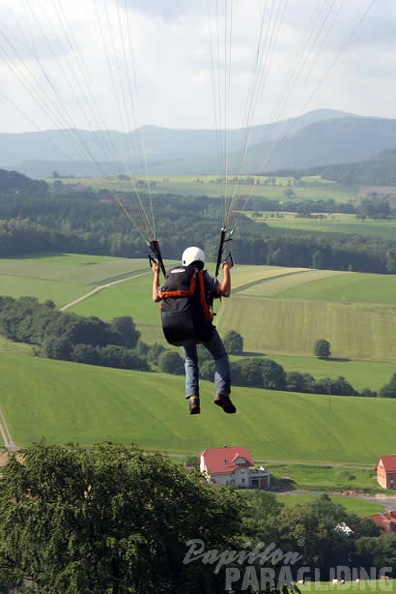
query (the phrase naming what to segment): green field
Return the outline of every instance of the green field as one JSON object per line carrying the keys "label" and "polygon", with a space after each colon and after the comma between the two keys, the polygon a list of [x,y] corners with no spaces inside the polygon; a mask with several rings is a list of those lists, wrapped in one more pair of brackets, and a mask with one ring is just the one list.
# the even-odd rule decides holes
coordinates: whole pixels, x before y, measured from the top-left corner
{"label": "green field", "polygon": [[[45,436],[52,441],[77,441],[83,443],[105,440],[136,442],[143,448],[195,455],[205,447],[227,443],[240,443],[250,448],[256,459],[374,465],[379,455],[394,451],[393,425],[383,420],[393,418],[396,402],[372,398],[352,398],[317,396],[235,388],[235,397],[239,411],[234,419],[223,415],[211,404],[213,387],[203,381],[203,414],[192,422],[183,399],[184,378],[155,373],[137,373],[33,358],[30,347],[10,343],[2,339],[0,343],[0,365],[2,380],[0,403],[16,442],[23,445]],[[357,389],[379,390],[396,373],[395,308],[393,301],[396,277],[262,266],[236,266],[233,270],[233,297],[216,305],[216,323],[222,335],[231,328],[243,334],[245,355],[266,356],[277,361],[288,371],[310,372],[316,379],[343,376]],[[164,342],[158,306],[151,301],[151,274],[146,261],[64,254],[54,256],[0,261],[0,282],[9,289],[8,278],[20,281],[20,294],[35,295],[43,300],[58,295],[57,306],[65,305],[68,300],[83,297],[95,289],[101,289],[67,310],[86,315],[96,315],[105,319],[131,314],[146,343]],[[325,338],[331,342],[332,356],[331,360],[320,360],[312,356],[313,343],[318,338]],[[52,288],[50,294],[45,293],[43,283]],[[74,294],[67,295],[71,286]]]}
{"label": "green field", "polygon": [[289,477],[293,479],[294,483],[290,488],[302,491],[316,491],[319,484],[322,490],[330,490],[339,492],[339,496],[346,493],[353,492],[357,488],[362,491],[369,493],[378,488],[374,466],[366,466],[364,467],[343,465],[343,467],[326,464],[324,465],[290,464],[270,462],[267,465],[272,475],[279,478],[284,477]]}
{"label": "green field", "polygon": [[394,302],[396,287],[396,276],[372,274],[350,273],[319,270],[308,270],[280,275],[271,279],[265,278],[236,289],[232,298],[223,306],[218,320],[220,329],[224,330],[231,327],[245,337],[245,350],[269,354],[300,355],[308,356],[312,353],[314,342],[319,338],[326,338],[331,344],[333,357],[340,359],[362,359],[392,362],[396,360],[396,344],[394,340],[396,329],[396,309]]}
{"label": "green field", "polygon": [[[369,516],[378,513],[383,513],[384,509],[384,506],[377,502],[361,499],[356,497],[338,496],[331,495],[331,500],[334,504],[341,505],[346,509],[348,513],[355,514],[361,516]],[[289,508],[298,505],[302,505],[313,502],[318,496],[316,495],[294,495],[292,493],[286,493],[276,494],[277,501]]]}
{"label": "green field", "polygon": [[331,358],[327,359],[321,359],[310,356],[300,356],[271,354],[267,357],[282,365],[286,371],[296,371],[302,373],[309,373],[317,379],[332,378],[336,378],[340,376],[347,378],[354,388],[360,391],[367,387],[377,391],[388,382],[396,371],[396,364],[390,362],[344,359],[339,360]]}
{"label": "green field", "polygon": [[[289,187],[293,187],[294,193],[294,199],[324,200],[332,198],[337,202],[345,202],[355,199],[358,192],[358,188],[347,188],[335,182],[324,180],[318,176],[304,176],[300,179],[304,185],[293,186],[293,177],[259,176],[249,176],[256,179],[255,185],[246,185],[242,182],[247,176],[240,176],[240,181],[235,184],[231,183],[234,176],[229,176],[229,181],[225,184],[223,176],[205,175],[198,176],[182,175],[180,176],[152,176],[144,181],[155,182],[155,186],[150,189],[150,193],[154,196],[158,194],[174,194],[182,196],[206,196],[223,199],[225,188],[229,199],[243,197],[243,202],[248,198],[253,200],[255,196],[281,200],[288,200],[285,192]],[[104,180],[100,178],[65,178],[61,180],[65,185],[81,184],[86,187],[98,190],[105,187],[114,191],[122,191],[129,192],[134,189],[134,183],[138,180],[126,181],[111,177]],[[54,181],[51,177],[44,180],[52,187]]]}
{"label": "green field", "polygon": [[[232,273],[233,293],[231,299],[216,303],[216,324],[222,334],[233,328],[244,337],[244,351],[261,355],[265,355],[278,361],[289,371],[306,371],[318,378],[344,376],[357,390],[367,387],[377,390],[387,382],[395,371],[396,345],[394,339],[396,328],[394,297],[396,293],[396,276],[261,266],[235,266]],[[58,306],[66,306],[75,299],[90,295],[67,309],[81,315],[94,315],[107,320],[124,315],[132,316],[144,340],[150,344],[157,342],[165,343],[161,329],[159,307],[151,302],[151,287],[152,277],[146,260],[136,260],[67,254],[21,259],[0,260],[0,293],[14,296],[25,295],[37,296],[40,300],[53,299]],[[318,338],[325,338],[331,342],[332,360],[322,361],[312,357],[313,345]],[[209,263],[209,270],[215,267]],[[166,263],[169,268],[173,263]]]}
{"label": "green field", "polygon": [[0,295],[8,295],[14,297],[26,295],[37,297],[41,301],[52,299],[58,307],[62,306],[94,289],[95,287],[120,280],[126,277],[149,272],[147,260],[116,258],[101,256],[90,256],[75,254],[57,254],[52,256],[0,259]]}
{"label": "green field", "polygon": [[269,212],[261,212],[254,217],[257,222],[261,221],[274,228],[284,228],[307,231],[324,232],[351,234],[357,234],[369,237],[379,237],[385,240],[396,240],[396,220],[383,220],[379,221],[371,220],[358,220],[354,214],[324,214],[319,217],[305,218],[307,217],[298,217],[295,213]]}
{"label": "green field", "polygon": [[388,399],[333,397],[330,406],[328,396],[308,395],[235,387],[233,396],[239,412],[231,418],[213,405],[213,385],[202,382],[202,414],[197,417],[189,417],[184,396],[184,379],[180,376],[109,369],[3,353],[0,357],[0,369],[2,384],[0,407],[4,414],[14,441],[20,445],[31,443],[44,436],[50,441],[70,441],[86,444],[105,440],[135,443],[145,449],[196,455],[206,447],[241,444],[250,449],[255,459],[266,461],[276,460],[323,463],[375,465],[379,456],[394,451],[394,428],[392,420],[396,412],[396,402]]}

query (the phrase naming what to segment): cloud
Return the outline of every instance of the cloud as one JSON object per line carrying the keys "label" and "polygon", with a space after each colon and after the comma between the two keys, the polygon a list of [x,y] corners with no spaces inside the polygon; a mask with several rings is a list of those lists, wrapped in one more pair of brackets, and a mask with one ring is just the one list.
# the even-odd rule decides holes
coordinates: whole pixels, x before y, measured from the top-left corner
{"label": "cloud", "polygon": [[150,17],[157,17],[166,20],[176,20],[186,14],[201,13],[205,4],[202,0],[175,0],[158,2],[158,0],[127,0],[124,4],[125,10],[130,10],[141,13]]}
{"label": "cloud", "polygon": [[394,117],[395,110],[389,97],[395,76],[394,51],[394,32],[396,24],[396,6],[393,0],[354,0],[329,2],[324,0],[294,0],[288,3],[283,0],[238,0],[216,3],[210,0],[84,0],[84,12],[80,0],[2,0],[0,7],[0,82],[3,93],[0,116],[0,132],[75,126],[90,129],[102,127],[125,130],[146,124],[182,128],[242,127],[248,124],[259,124],[295,116],[310,109],[331,108],[357,113]]}

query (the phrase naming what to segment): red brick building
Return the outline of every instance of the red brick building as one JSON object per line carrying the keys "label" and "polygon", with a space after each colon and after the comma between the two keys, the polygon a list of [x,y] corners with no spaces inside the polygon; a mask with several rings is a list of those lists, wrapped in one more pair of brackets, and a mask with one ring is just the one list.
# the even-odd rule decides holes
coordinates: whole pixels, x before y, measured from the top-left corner
{"label": "red brick building", "polygon": [[388,489],[392,489],[396,487],[396,455],[390,455],[388,456],[383,456],[380,458],[376,468],[377,476],[377,480],[381,487]]}

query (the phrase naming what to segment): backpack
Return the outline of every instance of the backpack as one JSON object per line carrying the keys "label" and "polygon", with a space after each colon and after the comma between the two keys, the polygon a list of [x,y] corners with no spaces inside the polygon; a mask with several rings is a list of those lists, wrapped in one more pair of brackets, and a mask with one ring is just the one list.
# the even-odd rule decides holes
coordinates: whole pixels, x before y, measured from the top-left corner
{"label": "backpack", "polygon": [[212,323],[213,317],[205,300],[205,289],[203,272],[198,270],[191,266],[179,266],[169,271],[166,277],[164,285],[160,288],[161,304],[161,316],[163,332],[167,342],[175,346],[181,346],[188,343],[199,343],[208,341],[212,338],[214,327]]}

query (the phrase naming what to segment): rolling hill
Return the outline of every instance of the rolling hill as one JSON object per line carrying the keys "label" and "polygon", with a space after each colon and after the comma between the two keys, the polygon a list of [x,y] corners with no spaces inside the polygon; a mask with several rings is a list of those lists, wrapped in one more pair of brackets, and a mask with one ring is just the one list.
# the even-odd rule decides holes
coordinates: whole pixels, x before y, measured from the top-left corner
{"label": "rolling hill", "polygon": [[[115,131],[106,131],[107,142],[103,144],[103,131],[93,131],[79,130],[79,136],[92,157],[89,161],[82,162],[79,147],[70,142],[70,136],[61,130],[12,134],[0,134],[0,168],[16,170],[34,178],[49,177],[55,169],[63,176],[98,177],[98,170],[109,175],[124,173],[119,160],[129,163],[131,173],[138,176],[140,155],[136,147],[131,155],[131,145],[135,144],[134,137],[137,133],[144,139],[145,153],[149,176],[220,174],[224,173],[223,159],[218,157],[216,148],[219,144],[219,132],[215,130],[180,130],[146,126],[138,131],[123,133]],[[228,131],[227,139],[229,150],[228,171],[236,173],[270,172],[279,169],[298,169],[344,163],[351,163],[367,159],[380,152],[395,147],[396,120],[360,116],[328,109],[309,112],[299,117],[251,127],[248,132],[242,128]],[[247,137],[250,143],[241,164],[241,153]],[[109,152],[109,145],[115,148]]]}
{"label": "rolling hill", "polygon": [[[137,443],[141,448],[194,455],[207,446],[242,443],[251,449],[255,459],[360,464],[374,464],[379,455],[393,450],[393,425],[383,421],[394,417],[396,401],[387,399],[312,395],[234,387],[233,394],[239,413],[230,418],[212,404],[213,385],[202,381],[202,416],[190,418],[184,398],[184,378],[167,374],[117,370],[32,357],[30,347],[1,340],[0,344],[0,371],[2,379],[0,405],[13,439],[20,446],[44,438],[50,441],[71,441],[87,444],[105,440]],[[395,277],[391,276],[259,266],[237,266],[233,274],[234,297],[217,308],[217,324],[222,334],[230,329],[242,330],[248,355],[277,357],[286,370],[310,371],[316,377],[335,377],[343,375],[359,388],[368,387],[377,389],[389,380],[395,369],[393,353]],[[83,315],[98,315],[104,319],[131,314],[148,343],[163,340],[157,307],[146,298],[150,291],[151,278],[145,261],[93,256],[59,254],[53,256],[0,261],[0,292],[16,295],[26,294],[55,299],[58,307],[80,296],[90,296],[67,309]],[[312,357],[312,346],[307,337],[318,338],[318,331],[331,341],[335,360],[319,362]],[[354,361],[351,355],[357,347],[365,349],[366,361]],[[103,288],[92,294],[94,287]],[[351,358],[341,359],[343,353]]]}
{"label": "rolling hill", "polygon": [[384,419],[392,419],[396,411],[396,402],[392,400],[321,396],[242,388],[234,388],[233,398],[238,408],[238,413],[230,418],[212,404],[212,386],[207,382],[202,382],[202,415],[195,417],[189,416],[184,396],[184,378],[164,374],[116,370],[2,353],[0,357],[0,371],[2,379],[0,407],[6,419],[13,440],[19,445],[26,445],[44,438],[50,442],[74,442],[86,444],[102,441],[113,441],[136,444],[143,449],[195,455],[207,447],[242,444],[251,450],[255,460],[276,460],[329,463],[375,465],[378,456],[394,450],[394,432],[392,423],[384,423]]}

